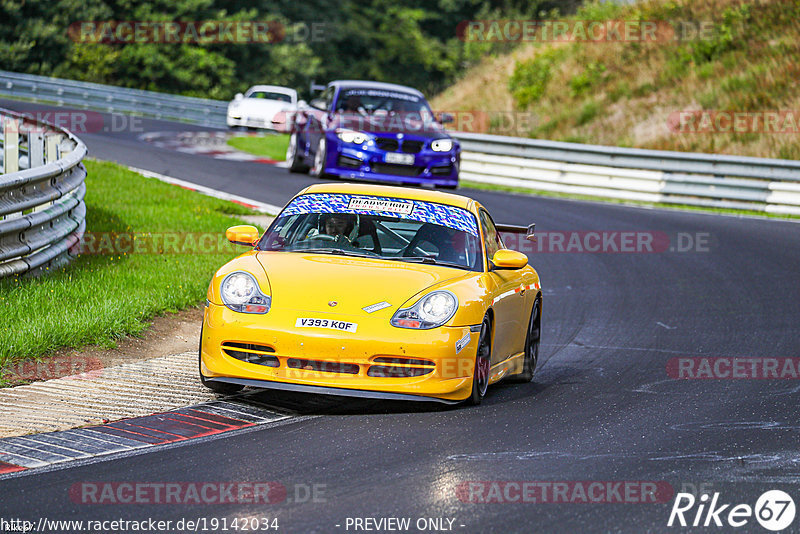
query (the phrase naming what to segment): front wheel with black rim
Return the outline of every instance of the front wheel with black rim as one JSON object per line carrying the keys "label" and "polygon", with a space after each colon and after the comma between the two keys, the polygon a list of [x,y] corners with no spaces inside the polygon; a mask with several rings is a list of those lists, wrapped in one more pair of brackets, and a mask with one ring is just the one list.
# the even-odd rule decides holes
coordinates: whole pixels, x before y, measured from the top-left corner
{"label": "front wheel with black rim", "polygon": [[290,137],[289,143],[287,147],[286,160],[289,172],[294,173],[304,173],[308,172],[309,168],[304,162],[298,146],[298,139],[299,135],[296,131]]}
{"label": "front wheel with black rim", "polygon": [[325,173],[325,163],[327,155],[325,138],[324,137],[320,139],[315,156],[313,165],[310,171],[310,174],[315,177],[320,178],[324,177]]}
{"label": "front wheel with black rim", "polygon": [[232,394],[241,390],[244,386],[237,384],[226,383],[222,382],[210,381],[206,379],[202,372],[202,327],[201,329],[200,342],[198,358],[199,366],[199,375],[201,383],[206,387],[212,391],[219,394]]}
{"label": "front wheel with black rim", "polygon": [[512,380],[518,382],[530,382],[533,378],[537,366],[541,332],[541,319],[540,315],[541,307],[541,297],[537,296],[532,309],[526,340],[524,357],[523,370],[521,373],[513,377]]}
{"label": "front wheel with black rim", "polygon": [[466,398],[466,403],[470,405],[479,405],[486,393],[489,383],[490,362],[491,356],[491,323],[487,315],[482,322],[477,350],[472,382],[472,391],[470,397]]}

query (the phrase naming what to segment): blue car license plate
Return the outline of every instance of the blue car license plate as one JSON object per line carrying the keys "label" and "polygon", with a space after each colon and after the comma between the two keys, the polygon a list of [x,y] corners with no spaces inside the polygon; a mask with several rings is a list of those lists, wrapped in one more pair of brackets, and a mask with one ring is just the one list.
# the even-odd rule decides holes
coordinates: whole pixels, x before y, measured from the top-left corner
{"label": "blue car license plate", "polygon": [[385,162],[387,163],[407,165],[413,165],[415,159],[413,154],[398,153],[394,153],[390,152],[385,154]]}

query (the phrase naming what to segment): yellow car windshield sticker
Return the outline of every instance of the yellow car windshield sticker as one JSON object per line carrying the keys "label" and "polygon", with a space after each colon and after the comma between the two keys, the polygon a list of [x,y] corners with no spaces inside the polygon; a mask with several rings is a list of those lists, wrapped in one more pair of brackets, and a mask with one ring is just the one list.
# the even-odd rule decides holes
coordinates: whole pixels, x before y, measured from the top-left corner
{"label": "yellow car windshield sticker", "polygon": [[408,215],[412,212],[414,205],[410,202],[404,202],[381,199],[358,197],[354,197],[349,200],[348,209],[355,210],[361,210],[376,211],[388,213],[395,213]]}
{"label": "yellow car windshield sticker", "polygon": [[454,206],[425,201],[384,197],[330,193],[311,193],[296,197],[282,211],[279,218],[297,214],[322,213],[338,213],[379,216],[388,214],[406,220],[434,224],[460,231],[475,237],[478,236],[477,220],[468,210]]}

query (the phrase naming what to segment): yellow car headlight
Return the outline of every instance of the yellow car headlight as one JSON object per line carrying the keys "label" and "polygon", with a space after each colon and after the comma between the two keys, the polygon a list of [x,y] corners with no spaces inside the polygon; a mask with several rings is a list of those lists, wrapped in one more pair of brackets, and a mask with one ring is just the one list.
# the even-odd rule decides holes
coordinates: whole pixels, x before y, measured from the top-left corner
{"label": "yellow car headlight", "polygon": [[455,313],[458,307],[458,299],[451,291],[432,291],[408,308],[401,308],[394,315],[391,320],[392,325],[400,328],[427,329],[443,326]]}
{"label": "yellow car headlight", "polygon": [[264,314],[269,311],[271,303],[271,298],[263,293],[260,289],[257,282],[253,276],[246,272],[242,271],[237,271],[226,276],[220,287],[220,293],[223,303],[230,309],[237,312],[246,313]]}

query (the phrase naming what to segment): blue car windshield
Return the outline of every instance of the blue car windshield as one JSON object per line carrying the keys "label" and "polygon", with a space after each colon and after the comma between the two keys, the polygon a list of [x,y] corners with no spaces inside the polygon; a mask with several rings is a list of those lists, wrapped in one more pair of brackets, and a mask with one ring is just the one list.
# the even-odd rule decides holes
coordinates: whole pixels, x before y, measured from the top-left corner
{"label": "blue car windshield", "polygon": [[425,99],[421,96],[397,91],[363,88],[345,88],[340,91],[335,110],[342,113],[349,113],[374,116],[399,114],[412,116],[419,120],[427,122],[433,120],[433,115]]}
{"label": "blue car windshield", "polygon": [[475,216],[463,208],[423,201],[359,195],[335,194],[308,194],[297,197],[285,208],[259,242],[258,250],[293,252],[310,252],[365,257],[394,261],[427,263],[476,271],[483,270],[482,253]]}

